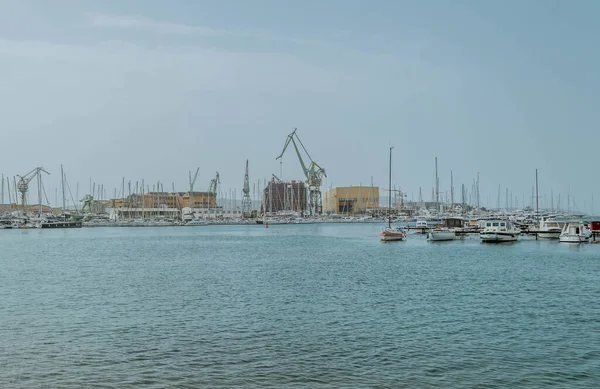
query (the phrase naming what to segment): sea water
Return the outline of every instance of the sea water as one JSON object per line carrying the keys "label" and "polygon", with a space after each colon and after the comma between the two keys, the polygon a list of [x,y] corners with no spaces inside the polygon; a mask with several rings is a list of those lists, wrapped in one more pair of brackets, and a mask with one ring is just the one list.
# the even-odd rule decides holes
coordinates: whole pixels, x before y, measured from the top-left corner
{"label": "sea water", "polygon": [[304,225],[167,227],[161,228],[109,228],[50,230],[0,230],[0,388],[176,387],[187,388],[351,388],[370,387],[507,388],[600,388],[600,245],[572,245],[526,238],[514,244],[482,245],[476,236],[452,242],[427,242],[423,235],[411,235],[403,242],[381,243],[377,235],[382,226],[370,224]]}

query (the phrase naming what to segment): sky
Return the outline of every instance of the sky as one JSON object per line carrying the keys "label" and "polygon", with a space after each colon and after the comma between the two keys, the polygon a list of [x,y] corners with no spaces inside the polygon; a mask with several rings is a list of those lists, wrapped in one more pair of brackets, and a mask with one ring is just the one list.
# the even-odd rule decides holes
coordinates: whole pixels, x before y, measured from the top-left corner
{"label": "sky", "polygon": [[451,170],[458,199],[461,183],[470,191],[479,172],[482,205],[496,207],[499,187],[503,206],[507,187],[515,205],[529,204],[537,168],[539,172],[540,204],[550,206],[550,194],[566,208],[568,194],[572,209],[595,213],[600,204],[592,206],[593,193],[600,199],[600,183],[594,170],[600,147],[597,114],[600,98],[599,3],[595,1],[478,1],[236,0],[203,1],[199,0],[0,0],[0,124],[1,132],[0,173],[13,178],[41,165],[51,174],[43,178],[49,201],[54,204],[62,163],[70,186],[80,185],[79,198],[92,181],[105,188],[110,198],[123,180],[151,184],[160,181],[165,189],[183,191],[189,187],[188,171],[200,168],[195,190],[206,190],[216,171],[220,173],[222,191],[241,195],[245,163],[249,159],[251,187],[275,174],[287,180],[304,178],[297,158],[291,149],[285,152],[282,163],[276,160],[294,127],[313,159],[328,172],[324,187],[374,184],[387,189],[389,146],[393,146],[393,186],[406,191],[408,200],[418,200],[420,188],[428,201],[435,182],[435,156],[439,163],[440,192],[449,194]]}

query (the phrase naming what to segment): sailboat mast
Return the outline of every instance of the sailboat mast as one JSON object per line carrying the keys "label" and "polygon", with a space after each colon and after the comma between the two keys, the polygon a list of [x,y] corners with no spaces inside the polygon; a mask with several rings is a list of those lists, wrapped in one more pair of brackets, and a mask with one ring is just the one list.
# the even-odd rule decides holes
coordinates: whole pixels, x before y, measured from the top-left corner
{"label": "sailboat mast", "polygon": [[453,173],[451,169],[451,201],[451,204],[450,204],[453,208],[454,204],[454,192],[453,177]]}
{"label": "sailboat mast", "polygon": [[536,221],[539,217],[539,204],[538,187],[538,169],[536,169]]}
{"label": "sailboat mast", "polygon": [[435,159],[435,181],[436,179],[435,186],[435,195],[436,209],[439,205],[439,187],[438,168],[438,161],[436,156]]}
{"label": "sailboat mast", "polygon": [[389,164],[389,182],[388,189],[389,187],[388,204],[388,227],[392,228],[391,227],[391,194],[392,186],[391,188],[392,174],[392,151],[393,147],[390,147]]}
{"label": "sailboat mast", "polygon": [[64,173],[63,166],[61,163],[61,180],[62,198],[62,211],[64,215],[66,209],[65,198],[64,178]]}

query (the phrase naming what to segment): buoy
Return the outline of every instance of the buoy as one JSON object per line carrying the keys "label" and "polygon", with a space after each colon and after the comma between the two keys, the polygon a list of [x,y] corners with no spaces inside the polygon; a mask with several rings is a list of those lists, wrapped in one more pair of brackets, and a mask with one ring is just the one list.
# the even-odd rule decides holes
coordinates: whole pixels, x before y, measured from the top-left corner
{"label": "buoy", "polygon": [[268,228],[269,226],[267,221],[265,225],[266,227],[264,228]]}

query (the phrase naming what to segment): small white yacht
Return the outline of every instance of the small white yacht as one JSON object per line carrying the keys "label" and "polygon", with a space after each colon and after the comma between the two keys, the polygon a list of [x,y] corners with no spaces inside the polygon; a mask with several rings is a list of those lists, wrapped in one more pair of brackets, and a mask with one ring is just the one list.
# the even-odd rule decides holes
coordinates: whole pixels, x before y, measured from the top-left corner
{"label": "small white yacht", "polygon": [[558,239],[562,232],[563,226],[566,223],[561,223],[557,221],[550,218],[546,218],[542,217],[540,221],[540,225],[537,231],[538,238],[543,239]]}
{"label": "small white yacht", "polygon": [[494,219],[490,220],[486,220],[484,228],[480,233],[480,241],[486,243],[493,243],[512,242],[517,241],[520,234],[520,230],[514,227],[511,221],[507,220]]}
{"label": "small white yacht", "polygon": [[559,242],[570,243],[581,243],[589,241],[589,234],[583,222],[568,222],[564,227],[559,237]]}
{"label": "small white yacht", "polygon": [[463,228],[464,222],[464,218],[453,217],[449,217],[444,219],[442,225],[437,226],[429,232],[428,236],[428,240],[433,241],[448,241],[456,239],[456,235],[457,229],[460,230]]}
{"label": "small white yacht", "polygon": [[186,226],[206,226],[210,224],[205,220],[198,219],[194,219],[185,223]]}
{"label": "small white yacht", "polygon": [[428,232],[429,228],[428,224],[427,219],[423,218],[417,218],[416,225],[415,223],[415,228],[417,231],[417,233],[421,233],[424,234]]}

